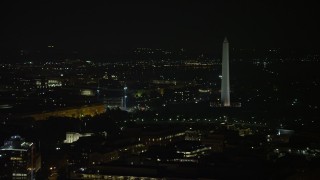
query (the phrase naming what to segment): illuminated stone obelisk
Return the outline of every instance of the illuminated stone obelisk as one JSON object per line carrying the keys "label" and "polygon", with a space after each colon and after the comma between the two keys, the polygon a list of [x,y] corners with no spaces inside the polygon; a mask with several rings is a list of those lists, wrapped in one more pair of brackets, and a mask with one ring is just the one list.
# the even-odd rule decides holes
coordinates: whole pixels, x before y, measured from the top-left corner
{"label": "illuminated stone obelisk", "polygon": [[228,107],[230,106],[230,90],[229,73],[229,43],[227,39],[228,38],[225,38],[223,43],[222,56],[222,75],[221,92],[221,106]]}

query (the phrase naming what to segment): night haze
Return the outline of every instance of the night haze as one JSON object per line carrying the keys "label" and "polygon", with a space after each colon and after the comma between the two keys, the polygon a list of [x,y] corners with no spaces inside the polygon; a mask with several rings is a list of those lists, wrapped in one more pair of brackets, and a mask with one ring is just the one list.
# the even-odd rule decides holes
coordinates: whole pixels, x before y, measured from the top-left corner
{"label": "night haze", "polygon": [[70,1],[66,2],[48,1],[29,1],[1,2],[1,49],[13,48],[17,49],[38,50],[52,44],[57,48],[73,51],[78,51],[91,54],[98,53],[103,53],[116,50],[121,51],[125,49],[139,47],[170,48],[185,48],[195,51],[202,51],[211,52],[220,47],[219,42],[227,35],[232,41],[234,48],[296,48],[316,50],[319,46],[319,28],[317,24],[318,11],[315,4],[307,1],[301,2],[271,1],[247,1],[211,1],[189,2],[179,1],[161,2],[146,2],[142,1],[128,3],[96,2],[88,2]]}
{"label": "night haze", "polygon": [[91,1],[83,2],[71,1],[0,1],[0,179],[134,179],[149,180],[182,179],[259,179],[263,180],[284,179],[320,179],[320,119],[319,115],[320,101],[320,54],[318,18],[319,12],[316,3],[305,1],[296,2],[276,1],[165,1],[143,1],[125,2]]}

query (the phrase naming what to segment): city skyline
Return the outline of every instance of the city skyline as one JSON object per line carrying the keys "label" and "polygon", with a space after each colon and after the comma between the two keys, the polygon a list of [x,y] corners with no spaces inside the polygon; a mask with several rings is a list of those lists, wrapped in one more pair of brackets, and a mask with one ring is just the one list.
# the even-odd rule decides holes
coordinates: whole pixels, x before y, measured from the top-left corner
{"label": "city skyline", "polygon": [[188,2],[180,0],[165,2],[144,1],[124,2],[92,1],[82,2],[70,0],[65,2],[59,1],[0,1],[0,10],[0,137],[0,179],[171,179],[259,179],[263,180],[282,179],[320,179],[320,121],[319,117],[320,87],[320,42],[320,36],[317,18],[320,14],[316,5],[310,2],[258,1],[196,1]]}

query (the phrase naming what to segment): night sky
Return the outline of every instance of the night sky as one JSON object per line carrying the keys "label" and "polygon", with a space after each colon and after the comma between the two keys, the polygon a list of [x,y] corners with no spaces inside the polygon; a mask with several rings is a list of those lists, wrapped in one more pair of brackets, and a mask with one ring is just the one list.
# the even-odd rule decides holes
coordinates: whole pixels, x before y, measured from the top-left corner
{"label": "night sky", "polygon": [[220,46],[224,36],[227,35],[233,47],[240,48],[308,48],[316,50],[320,47],[320,33],[318,15],[318,5],[304,1],[297,3],[290,1],[224,1],[220,1],[196,1],[192,3],[185,1],[158,1],[158,3],[147,2],[117,3],[111,3],[107,1],[87,1],[87,3],[75,1],[52,1],[48,2],[38,1],[1,1],[0,5],[1,35],[0,47],[2,52],[9,49],[36,49],[50,45],[67,50],[72,50],[94,52],[105,52],[126,48],[145,47],[168,48],[187,48],[193,50],[201,50],[208,51]]}

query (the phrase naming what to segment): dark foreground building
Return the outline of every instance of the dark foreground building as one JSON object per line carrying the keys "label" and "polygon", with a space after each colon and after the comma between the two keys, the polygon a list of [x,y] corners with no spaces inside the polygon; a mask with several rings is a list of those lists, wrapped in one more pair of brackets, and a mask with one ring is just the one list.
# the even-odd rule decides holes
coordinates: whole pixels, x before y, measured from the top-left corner
{"label": "dark foreground building", "polygon": [[33,142],[27,142],[19,136],[12,136],[9,140],[5,141],[3,145],[0,150],[0,179],[35,179],[35,175],[41,167],[41,157],[36,148]]}

